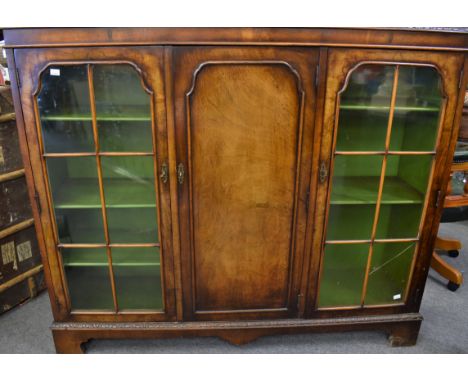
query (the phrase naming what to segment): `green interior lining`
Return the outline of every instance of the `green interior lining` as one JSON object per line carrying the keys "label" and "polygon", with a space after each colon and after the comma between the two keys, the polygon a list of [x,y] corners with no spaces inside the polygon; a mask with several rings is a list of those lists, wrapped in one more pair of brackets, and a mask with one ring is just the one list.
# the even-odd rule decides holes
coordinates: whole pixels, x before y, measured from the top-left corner
{"label": "green interior lining", "polygon": [[[103,181],[105,189],[108,187],[112,189],[106,197],[106,208],[141,208],[156,207],[154,196],[154,186],[151,179],[145,179],[143,183],[137,183],[130,180],[114,179],[107,179]],[[83,179],[77,179],[75,178],[63,183],[58,192],[55,202],[55,208],[64,209],[70,209],[97,208],[101,208],[101,202],[99,193],[96,193],[95,184],[95,180]],[[127,202],[131,198],[132,202]]]}
{"label": "green interior lining", "polygon": [[[374,204],[377,199],[378,188],[380,177],[374,177],[364,176],[360,177],[355,176],[351,177],[341,177],[341,179],[333,179],[337,182],[332,189],[331,204]],[[424,195],[402,179],[398,177],[385,177],[385,191],[382,196],[382,204],[418,204],[422,202]]]}
{"label": "green interior lining", "polygon": [[[159,274],[159,266],[153,266],[143,265],[132,267],[115,267],[114,272],[119,310],[134,310],[145,309],[158,311],[163,309],[163,305],[161,281]],[[72,310],[105,310],[112,311],[114,308],[108,267],[93,266],[69,267],[65,266],[65,270],[71,299]]]}
{"label": "green interior lining", "polygon": [[[137,248],[111,248],[112,268],[114,274],[119,310],[132,309],[140,309],[161,310],[163,307],[159,247],[139,247]],[[61,250],[72,303],[72,309],[80,309],[91,310],[96,309],[113,310],[113,301],[110,286],[109,271],[106,248],[62,248]]]}
{"label": "green interior lining", "polygon": [[[378,110],[389,111],[391,107],[387,106],[382,106],[364,105],[340,104],[340,110]],[[424,112],[439,112],[441,108],[437,107],[422,107],[412,106],[414,107],[408,106],[396,106],[395,109],[396,112],[407,112],[411,111]]]}
{"label": "green interior lining", "polygon": [[[155,266],[160,266],[159,255],[159,247],[130,247],[128,248],[111,248],[112,262],[113,266],[142,266],[146,265]],[[102,248],[96,249],[80,248],[67,249],[69,250],[62,250],[64,266],[69,267],[75,266],[78,267],[83,266],[96,267],[103,266],[108,267],[108,262],[107,255],[105,256],[95,254],[106,250]]]}
{"label": "green interior lining", "polygon": [[[135,115],[129,114],[127,115],[100,115],[96,117],[96,121],[130,121],[134,122],[143,121],[151,121],[151,115]],[[92,117],[89,115],[80,115],[66,114],[64,115],[50,115],[42,117],[41,120],[48,121],[92,121]]]}

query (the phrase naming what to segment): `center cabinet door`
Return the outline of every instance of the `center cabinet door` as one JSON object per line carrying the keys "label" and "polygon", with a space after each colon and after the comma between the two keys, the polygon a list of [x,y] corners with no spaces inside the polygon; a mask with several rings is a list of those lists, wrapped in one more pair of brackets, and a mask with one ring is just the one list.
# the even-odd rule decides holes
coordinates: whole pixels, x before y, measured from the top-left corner
{"label": "center cabinet door", "polygon": [[312,157],[312,146],[314,129],[315,77],[318,60],[318,49],[263,48],[228,48],[174,48],[175,93],[178,189],[184,314],[186,319],[249,319],[290,317],[297,316]]}

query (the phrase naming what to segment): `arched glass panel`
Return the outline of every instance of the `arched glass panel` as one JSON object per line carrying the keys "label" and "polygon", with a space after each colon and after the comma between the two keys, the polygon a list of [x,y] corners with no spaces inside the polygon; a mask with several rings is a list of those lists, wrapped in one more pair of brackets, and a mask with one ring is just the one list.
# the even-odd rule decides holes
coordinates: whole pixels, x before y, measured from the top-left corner
{"label": "arched glass panel", "polygon": [[57,245],[61,253],[72,310],[102,310],[106,311],[139,310],[163,310],[163,306],[155,176],[155,155],[153,131],[152,94],[145,86],[139,72],[130,64],[84,64],[80,65],[55,65],[46,69],[41,76],[41,87],[37,97],[37,104],[43,153],[55,219]]}
{"label": "arched glass panel", "polygon": [[326,237],[321,268],[321,278],[318,308],[390,304],[403,302],[410,272],[419,237],[422,216],[427,197],[426,193],[432,171],[437,138],[444,101],[440,76],[435,68],[428,66],[388,64],[366,64],[353,69],[339,97],[335,144],[327,222]]}

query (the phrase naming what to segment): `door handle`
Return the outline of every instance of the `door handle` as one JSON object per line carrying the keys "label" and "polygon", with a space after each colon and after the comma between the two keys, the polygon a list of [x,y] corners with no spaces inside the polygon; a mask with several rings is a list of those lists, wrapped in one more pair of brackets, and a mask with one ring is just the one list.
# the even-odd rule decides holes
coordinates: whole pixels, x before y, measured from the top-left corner
{"label": "door handle", "polygon": [[185,175],[185,171],[183,163],[179,163],[179,165],[177,167],[177,176],[179,184],[183,184]]}
{"label": "door handle", "polygon": [[324,183],[328,176],[328,169],[326,164],[325,161],[322,161],[320,166],[319,173],[319,177],[320,183]]}
{"label": "door handle", "polygon": [[161,172],[160,177],[161,181],[165,184],[167,183],[169,175],[169,171],[167,163],[163,163],[161,167]]}

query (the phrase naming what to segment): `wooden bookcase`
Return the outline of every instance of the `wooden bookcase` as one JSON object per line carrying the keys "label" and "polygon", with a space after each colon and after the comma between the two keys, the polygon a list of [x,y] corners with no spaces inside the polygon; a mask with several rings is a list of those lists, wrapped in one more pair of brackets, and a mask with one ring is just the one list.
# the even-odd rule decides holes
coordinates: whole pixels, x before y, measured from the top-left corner
{"label": "wooden bookcase", "polygon": [[20,140],[55,321],[52,327],[57,352],[81,352],[81,344],[92,338],[217,336],[239,345],[263,335],[338,330],[385,330],[393,345],[414,345],[422,319],[419,310],[447,185],[468,75],[467,34],[410,30],[325,29],[208,29],[172,28],[70,29],[14,29],[5,31],[10,67],[17,70],[12,74]]}

